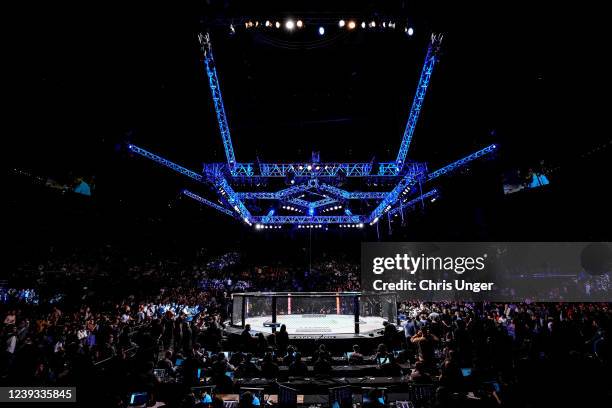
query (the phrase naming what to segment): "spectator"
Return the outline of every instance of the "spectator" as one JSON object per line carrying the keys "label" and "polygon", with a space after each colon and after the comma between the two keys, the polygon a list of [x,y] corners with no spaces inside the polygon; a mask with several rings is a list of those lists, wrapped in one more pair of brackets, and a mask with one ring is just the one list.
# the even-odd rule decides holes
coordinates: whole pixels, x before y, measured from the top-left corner
{"label": "spectator", "polygon": [[305,377],[308,372],[308,368],[306,364],[302,360],[301,353],[297,352],[295,355],[294,361],[289,365],[289,375],[295,377]]}

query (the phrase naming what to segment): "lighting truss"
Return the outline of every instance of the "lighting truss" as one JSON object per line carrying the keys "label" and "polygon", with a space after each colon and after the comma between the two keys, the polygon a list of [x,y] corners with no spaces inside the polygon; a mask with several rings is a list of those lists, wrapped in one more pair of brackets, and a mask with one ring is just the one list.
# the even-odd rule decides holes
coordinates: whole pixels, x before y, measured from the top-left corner
{"label": "lighting truss", "polygon": [[184,189],[182,193],[186,196],[191,198],[201,203],[209,206],[221,212],[231,216],[234,217],[236,214],[224,207],[211,201],[204,198],[192,192]]}
{"label": "lighting truss", "polygon": [[400,180],[400,182],[396,185],[392,191],[388,193],[385,197],[374,210],[367,219],[367,222],[371,222],[378,219],[381,215],[390,210],[400,197],[401,194],[408,189],[418,181],[417,179],[409,176],[406,176]]}
{"label": "lighting truss", "polygon": [[423,103],[437,59],[437,55],[439,51],[442,39],[442,35],[432,34],[431,41],[428,47],[423,67],[412,105],[396,161],[398,167],[401,168],[405,162],[413,135]]}
{"label": "lighting truss", "polygon": [[[409,147],[437,59],[442,38],[440,35],[432,35],[400,148],[395,162],[365,162],[345,163],[339,162],[323,163],[315,159],[311,162],[275,163],[250,163],[236,162],[231,137],[221,93],[209,35],[201,34],[199,38],[203,54],[203,62],[207,75],[217,119],[228,163],[205,163],[201,174],[188,169],[132,144],[127,146],[130,151],[167,167],[196,181],[213,185],[221,205],[186,190],[182,194],[229,215],[240,219],[249,225],[256,223],[260,229],[266,224],[292,224],[296,225],[351,224],[363,226],[366,222],[374,225],[384,213],[394,214],[419,202],[438,194],[435,189],[414,199],[411,188],[415,184],[433,180],[496,150],[496,145],[490,145],[429,174],[425,163],[406,161]],[[368,214],[354,215],[348,207],[344,206],[344,215],[315,215],[315,209],[339,203],[347,200],[378,201],[376,207]],[[350,191],[344,187],[346,178],[366,178],[370,185],[383,178],[394,187],[389,191]],[[235,191],[233,186],[254,180],[259,184],[268,185],[268,179],[285,178],[285,182],[293,185],[277,191]],[[265,215],[259,215],[261,210],[250,209],[244,202],[253,200],[272,200],[277,201]],[[297,206],[307,211],[309,215],[275,215],[275,211],[284,203]],[[303,200],[303,192],[323,197],[316,201]]]}
{"label": "lighting truss", "polygon": [[131,151],[144,157],[151,160],[163,165],[177,172],[187,176],[195,180],[202,182],[203,180],[203,176],[191,170],[185,168],[164,158],[132,144],[130,144],[126,147]]}
{"label": "lighting truss", "polygon": [[335,224],[358,223],[364,223],[364,216],[332,215],[326,216],[316,215],[312,216],[296,215],[279,216],[274,215],[272,216],[256,216],[252,217],[252,222],[262,224],[293,224],[297,225],[310,224]]}
{"label": "lighting truss", "polygon": [[340,176],[353,177],[366,177],[371,175],[373,164],[371,163],[277,163],[260,163],[261,176],[268,177],[284,177],[288,176],[303,177],[336,177]]}
{"label": "lighting truss", "polygon": [[427,179],[428,181],[436,178],[446,174],[474,160],[492,152],[496,150],[497,147],[494,143],[457,161],[456,161],[433,172],[427,175]]}
{"label": "lighting truss", "polygon": [[236,193],[236,197],[244,199],[253,199],[276,200],[281,200],[306,191],[312,187],[308,183],[293,186],[280,190],[276,192],[240,192]]}
{"label": "lighting truss", "polygon": [[400,202],[400,205],[394,208],[389,211],[389,215],[393,215],[403,210],[404,209],[408,209],[425,200],[431,198],[437,197],[439,193],[436,189],[430,191],[410,200],[406,202]]}
{"label": "lighting truss", "polygon": [[228,163],[232,169],[236,162],[232,141],[221,92],[212,50],[209,33],[199,34],[199,40],[203,54],[203,58],[216,115]]}
{"label": "lighting truss", "polygon": [[337,200],[333,198],[328,197],[323,199],[315,201],[309,201],[296,198],[290,200],[287,202],[305,207],[309,209],[315,209],[320,207],[337,203]]}
{"label": "lighting truss", "polygon": [[385,197],[389,192],[360,192],[354,191],[350,192],[346,190],[324,183],[320,185],[320,189],[338,197],[345,199],[357,199],[361,200],[376,199],[381,199]]}

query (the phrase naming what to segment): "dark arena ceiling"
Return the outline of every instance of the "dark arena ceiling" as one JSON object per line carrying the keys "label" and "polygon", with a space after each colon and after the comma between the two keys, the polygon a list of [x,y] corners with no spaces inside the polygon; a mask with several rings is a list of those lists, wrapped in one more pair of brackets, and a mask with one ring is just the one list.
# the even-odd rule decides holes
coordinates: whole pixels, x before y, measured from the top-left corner
{"label": "dark arena ceiling", "polygon": [[[16,13],[14,33],[19,40],[9,46],[11,77],[5,77],[12,96],[9,167],[56,179],[81,174],[95,177],[96,191],[93,210],[101,225],[129,226],[171,234],[207,240],[214,229],[227,240],[269,238],[180,196],[181,189],[195,187],[191,181],[126,152],[125,145],[135,143],[198,172],[204,162],[224,162],[225,156],[203,66],[197,32],[210,31],[235,151],[239,161],[307,161],[316,150],[324,161],[392,161],[397,154],[431,33],[444,33],[442,52],[423,106],[409,154],[412,160],[425,161],[434,169],[494,142],[502,147],[494,159],[478,162],[439,184],[445,198],[428,209],[410,213],[408,225],[351,233],[359,239],[524,239],[535,231],[542,240],[577,231],[584,240],[603,236],[606,230],[598,215],[603,202],[593,199],[609,154],[609,135],[591,131],[591,121],[570,121],[588,108],[574,103],[579,94],[579,75],[586,52],[568,33],[567,20],[553,17],[545,6],[458,6],[424,5],[419,2],[297,2],[290,7],[284,2],[208,2],[127,3],[117,6],[99,2],[68,6],[49,4]],[[22,178],[11,182],[10,203],[26,224],[40,225],[41,220],[61,222],[63,204],[49,200],[44,206]],[[556,171],[549,191],[517,197],[503,196],[502,173],[528,167],[543,160]],[[306,24],[301,31],[246,29],[246,21],[283,21],[301,18]],[[396,29],[338,29],[338,19],[395,21]],[[408,37],[403,28],[412,27],[415,33]],[[23,233],[21,226],[14,226],[16,237]]]}

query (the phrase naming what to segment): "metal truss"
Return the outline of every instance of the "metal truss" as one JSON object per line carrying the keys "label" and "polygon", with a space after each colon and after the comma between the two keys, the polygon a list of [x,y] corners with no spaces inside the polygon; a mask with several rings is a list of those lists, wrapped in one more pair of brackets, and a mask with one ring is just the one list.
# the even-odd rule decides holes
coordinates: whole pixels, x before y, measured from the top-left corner
{"label": "metal truss", "polygon": [[393,162],[380,162],[379,165],[378,176],[397,176],[401,170],[397,163]]}
{"label": "metal truss", "polygon": [[200,33],[198,37],[203,55],[203,59],[208,79],[217,119],[228,163],[232,172],[236,161],[230,132],[225,111],[221,92],[212,50],[209,33],[204,34]]}
{"label": "metal truss", "polygon": [[319,185],[319,189],[327,192],[337,197],[345,199],[383,199],[389,192],[350,192],[346,190],[324,183]]}
{"label": "metal truss", "polygon": [[438,35],[432,34],[431,41],[428,47],[423,67],[410,112],[409,116],[400,147],[396,160],[397,166],[401,169],[405,163],[407,155],[413,135],[423,103],[437,59],[437,55],[439,50],[442,39],[442,35]]}
{"label": "metal truss", "polygon": [[305,208],[306,209],[310,208],[310,206],[311,202],[298,198],[294,198],[289,200],[286,202],[292,204]]}
{"label": "metal truss", "polygon": [[313,209],[333,204],[339,202],[335,199],[330,197],[326,197],[326,198],[312,202],[309,203],[309,209]]}
{"label": "metal truss", "polygon": [[366,217],[353,215],[342,215],[316,216],[291,215],[287,216],[255,216],[251,218],[254,223],[265,224],[295,224],[299,225],[308,224],[344,224],[353,223],[357,224],[364,223]]}
{"label": "metal truss", "polygon": [[432,190],[413,199],[409,201],[405,200],[401,201],[399,206],[392,209],[389,212],[390,215],[393,215],[405,209],[410,208],[426,199],[437,197],[436,196],[440,193],[435,189]]}
{"label": "metal truss", "polygon": [[200,174],[188,169],[152,153],[146,150],[132,144],[130,144],[127,146],[129,150],[146,158],[152,160],[169,168],[177,172],[187,176],[193,179],[201,182],[204,181],[204,177]]}
{"label": "metal truss", "polygon": [[312,188],[309,183],[302,184],[293,186],[280,190],[276,192],[237,192],[236,195],[238,198],[245,199],[253,199],[276,200],[281,200],[308,190],[308,189]]}
{"label": "metal truss", "polygon": [[450,164],[437,170],[433,172],[428,174],[427,179],[428,181],[436,178],[446,174],[453,171],[458,168],[474,160],[492,152],[496,150],[497,146],[493,144],[484,148]]}
{"label": "metal truss", "polygon": [[261,176],[268,177],[284,177],[288,176],[305,177],[335,177],[339,176],[354,177],[366,177],[371,175],[373,163],[288,163],[284,164],[280,163],[260,163]]}
{"label": "metal truss", "polygon": [[221,195],[225,197],[228,202],[234,209],[243,219],[247,224],[251,224],[251,216],[250,212],[243,203],[229,184],[225,178],[221,177],[214,180],[214,185],[218,188]]}
{"label": "metal truss", "polygon": [[231,173],[233,177],[254,177],[255,175],[254,167],[253,163],[237,163],[232,167],[231,168]]}
{"label": "metal truss", "polygon": [[233,212],[226,208],[222,206],[204,198],[192,192],[187,190],[183,190],[182,193],[186,196],[191,198],[201,203],[209,206],[217,210],[233,217],[236,215]]}
{"label": "metal truss", "polygon": [[[393,215],[405,208],[412,207],[422,200],[432,198],[439,193],[435,189],[410,200],[406,199],[411,187],[418,182],[433,180],[495,150],[497,145],[491,145],[429,174],[425,163],[406,161],[411,141],[438,56],[442,35],[432,35],[398,154],[395,162],[321,163],[314,157],[312,162],[276,163],[237,163],[235,156],[216,69],[209,34],[199,34],[203,55],[203,61],[208,79],[216,115],[228,163],[213,163],[204,165],[202,173],[197,173],[132,144],[128,145],[129,150],[200,182],[208,182],[216,186],[222,206],[184,189],[183,194],[228,215],[241,219],[250,226],[257,222],[256,227],[262,228],[262,224],[292,224],[299,225],[348,224],[362,227],[364,223],[375,224],[384,213]],[[347,200],[381,200],[371,214],[353,215],[346,205],[344,215],[315,215],[315,209],[341,202]],[[349,191],[339,187],[346,177],[360,177],[375,181],[381,176],[398,183],[390,192],[362,191]],[[278,191],[236,192],[232,186],[238,181],[250,183],[255,180],[258,186],[267,184],[267,178],[286,178],[293,185]],[[243,200],[277,200],[266,215],[252,215]],[[273,215],[282,202],[292,204],[307,210],[307,215]],[[300,196],[304,192],[321,195],[317,201],[309,201]]]}
{"label": "metal truss", "polygon": [[400,199],[400,195],[404,192],[409,190],[418,180],[418,179],[409,175],[401,179],[399,183],[395,186],[393,190],[387,194],[387,195],[372,212],[367,219],[367,222],[373,223],[377,222],[380,216],[391,209],[394,204]]}

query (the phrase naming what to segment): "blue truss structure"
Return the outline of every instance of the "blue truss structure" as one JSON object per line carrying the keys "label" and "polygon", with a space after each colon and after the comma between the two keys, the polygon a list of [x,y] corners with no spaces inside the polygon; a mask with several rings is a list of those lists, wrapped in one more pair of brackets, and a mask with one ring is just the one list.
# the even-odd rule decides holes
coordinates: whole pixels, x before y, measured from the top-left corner
{"label": "blue truss structure", "polygon": [[293,198],[295,199],[288,200],[288,202],[294,204],[310,209],[314,209],[325,206],[333,204],[339,202],[333,198],[328,197],[315,201],[309,201],[298,198]]}
{"label": "blue truss structure", "polygon": [[[220,89],[209,34],[199,37],[215,110],[228,163],[205,163],[200,174],[132,144],[127,146],[130,151],[167,167],[201,183],[213,186],[220,204],[186,190],[182,194],[257,228],[264,228],[268,225],[293,224],[301,227],[334,224],[363,227],[366,223],[373,225],[385,214],[394,215],[406,208],[414,206],[421,201],[438,195],[436,188],[415,198],[412,187],[416,184],[431,181],[496,150],[497,145],[490,145],[429,174],[426,163],[407,161],[409,147],[438,56],[442,36],[432,35],[400,148],[395,162],[320,162],[317,156],[312,162],[274,163],[245,163],[236,161]],[[376,205],[373,210],[365,214],[353,214],[349,205],[356,201]],[[351,191],[345,185],[358,183],[357,177],[365,179],[367,188]],[[366,191],[370,185],[378,185],[382,179],[391,191]],[[257,185],[261,191],[235,191],[235,186],[240,185],[243,189],[246,184]],[[267,186],[282,183],[283,177],[287,187],[274,191],[264,191]],[[320,207],[325,212],[342,209],[343,215],[323,215],[315,214]],[[283,214],[283,212],[295,211],[298,206],[304,214]],[[264,200],[273,201],[272,205],[256,205]]]}
{"label": "blue truss structure", "polygon": [[321,224],[358,224],[364,222],[364,216],[346,215],[331,215],[327,216],[319,215],[310,216],[298,215],[294,215],[280,216],[274,215],[272,216],[256,216],[252,218],[253,222],[261,224],[308,224],[312,225]]}
{"label": "blue truss structure", "polygon": [[396,160],[397,165],[400,169],[404,165],[418,119],[425,97],[436,62],[442,39],[442,35],[431,34],[431,42],[428,47],[423,67],[410,112],[409,116],[400,147]]}
{"label": "blue truss structure", "polygon": [[224,207],[211,201],[204,198],[188,190],[183,190],[182,193],[186,196],[191,198],[201,203],[209,206],[217,210],[230,216],[234,217],[236,214]]}
{"label": "blue truss structure", "polygon": [[202,182],[204,179],[202,175],[190,170],[152,153],[146,150],[132,144],[130,144],[127,146],[130,151],[163,165],[177,172],[187,176],[197,181]]}
{"label": "blue truss structure", "polygon": [[235,165],[236,160],[224,106],[212,50],[209,33],[199,34],[199,39],[203,56],[204,63],[208,79],[215,111],[228,163],[231,169]]}
{"label": "blue truss structure", "polygon": [[428,181],[444,175],[457,169],[472,161],[490,153],[491,153],[497,149],[497,145],[492,144],[459,160],[456,161],[433,172],[427,175],[427,179]]}
{"label": "blue truss structure", "polygon": [[320,190],[327,192],[337,197],[345,199],[369,200],[376,199],[383,199],[389,192],[364,192],[352,191],[352,192],[324,183],[319,186]]}
{"label": "blue truss structure", "polygon": [[405,199],[400,202],[400,205],[394,208],[389,211],[389,215],[394,215],[404,210],[405,209],[409,209],[413,207],[417,204],[422,202],[427,199],[433,198],[438,196],[439,192],[435,189],[430,191],[408,201],[408,199]]}

